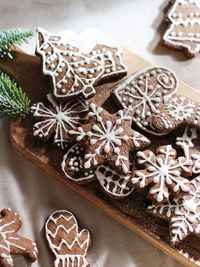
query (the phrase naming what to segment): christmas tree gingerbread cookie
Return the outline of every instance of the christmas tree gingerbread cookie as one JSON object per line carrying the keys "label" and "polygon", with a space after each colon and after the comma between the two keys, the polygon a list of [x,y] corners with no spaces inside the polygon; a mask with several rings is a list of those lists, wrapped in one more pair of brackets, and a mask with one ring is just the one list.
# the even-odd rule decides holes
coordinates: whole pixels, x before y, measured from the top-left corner
{"label": "christmas tree gingerbread cookie", "polygon": [[71,212],[64,210],[59,210],[51,214],[48,219],[45,226],[46,233],[46,237],[50,248],[54,254],[55,258],[54,266],[57,267],[65,266],[74,267],[89,267],[90,265],[86,257],[86,255],[91,246],[92,242],[92,238],[90,232],[85,229],[79,231],[78,227],[78,223],[75,217]]}
{"label": "christmas tree gingerbread cookie", "polygon": [[173,0],[172,3],[172,7],[168,13],[167,18],[169,20],[170,24],[163,37],[163,42],[168,46],[177,49],[183,50],[186,54],[190,56],[194,56],[200,52],[200,0]]}
{"label": "christmas tree gingerbread cookie", "polygon": [[126,75],[127,71],[122,59],[122,51],[118,44],[111,38],[99,30],[91,28],[78,35],[74,32],[70,31],[64,31],[58,34],[52,34],[38,27],[37,36],[37,42],[36,53],[42,56],[43,73],[50,76],[52,78],[53,86],[53,93],[55,97],[64,100],[75,97],[78,95],[84,96],[84,98],[89,98],[95,94],[95,86],[101,82]]}

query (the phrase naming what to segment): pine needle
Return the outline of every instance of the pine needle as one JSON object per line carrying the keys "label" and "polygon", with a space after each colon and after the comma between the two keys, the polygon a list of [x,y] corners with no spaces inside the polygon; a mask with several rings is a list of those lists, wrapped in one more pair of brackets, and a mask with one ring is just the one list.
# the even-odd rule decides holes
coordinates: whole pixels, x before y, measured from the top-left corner
{"label": "pine needle", "polygon": [[3,116],[7,115],[8,116],[13,118],[20,117],[24,117],[30,113],[30,101],[28,97],[17,84],[15,81],[10,78],[7,74],[1,73],[0,74],[0,115]]}
{"label": "pine needle", "polygon": [[28,42],[28,39],[33,36],[33,32],[27,29],[17,28],[12,28],[8,29],[0,31],[0,57],[5,57],[3,56],[7,55],[11,58],[12,58],[11,51],[11,49],[17,45],[20,45],[25,42]]}

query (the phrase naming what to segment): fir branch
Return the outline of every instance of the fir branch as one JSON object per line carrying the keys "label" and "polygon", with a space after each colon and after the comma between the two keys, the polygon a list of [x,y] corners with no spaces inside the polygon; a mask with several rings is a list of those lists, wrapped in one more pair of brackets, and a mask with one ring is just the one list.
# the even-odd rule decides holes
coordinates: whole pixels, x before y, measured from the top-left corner
{"label": "fir branch", "polygon": [[13,118],[20,117],[24,117],[30,113],[30,101],[28,97],[17,84],[17,83],[13,80],[7,75],[3,73],[0,73],[0,115],[4,116],[6,115]]}
{"label": "fir branch", "polygon": [[23,42],[27,42],[29,38],[33,36],[33,32],[27,29],[17,28],[13,28],[9,29],[0,31],[0,56],[3,57],[6,55],[7,55],[11,58],[13,58],[11,54],[11,49],[17,45],[21,45]]}

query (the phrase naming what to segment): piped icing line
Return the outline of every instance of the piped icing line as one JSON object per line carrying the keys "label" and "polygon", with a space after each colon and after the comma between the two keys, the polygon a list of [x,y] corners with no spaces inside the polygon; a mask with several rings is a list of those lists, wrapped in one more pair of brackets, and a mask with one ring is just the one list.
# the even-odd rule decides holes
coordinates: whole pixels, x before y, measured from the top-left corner
{"label": "piped icing line", "polygon": [[117,170],[122,174],[127,174],[129,171],[129,151],[133,150],[137,150],[150,144],[150,140],[141,134],[135,131],[131,128],[131,124],[132,116],[131,118],[132,111],[131,109],[123,110],[118,111],[116,114],[110,114],[105,110],[101,107],[96,106],[94,103],[90,103],[89,111],[88,116],[89,118],[88,123],[79,128],[75,131],[73,130],[69,131],[76,141],[85,146],[85,154],[84,169],[95,169],[98,165],[102,165],[108,161],[111,166],[115,166],[116,172]]}
{"label": "piped icing line", "polygon": [[45,141],[54,135],[54,143],[62,149],[65,149],[71,141],[68,135],[69,130],[74,129],[74,130],[78,127],[84,122],[84,118],[88,111],[87,104],[82,100],[76,99],[78,100],[71,100],[64,103],[60,103],[53,98],[52,94],[48,94],[47,99],[49,104],[44,104],[43,102],[39,102],[33,105],[31,109],[33,116],[40,122],[35,123],[33,127],[33,135]]}
{"label": "piped icing line", "polygon": [[31,261],[35,261],[37,259],[38,251],[35,243],[30,240],[27,239],[19,236],[17,232],[18,232],[22,224],[21,219],[18,215],[18,214],[14,212],[10,209],[4,209],[1,211],[0,220],[0,265],[5,266],[13,266],[13,261],[11,255],[22,255],[28,257]]}
{"label": "piped icing line", "polygon": [[[163,37],[164,42],[176,48],[177,47],[185,48],[189,54],[194,55],[200,51],[200,1],[196,0],[193,1],[189,0],[183,1],[175,0],[173,3],[171,8],[167,16],[170,22],[170,26],[166,31]],[[190,12],[188,11],[194,9],[194,12]],[[193,32],[198,29],[198,32]],[[185,11],[188,9],[187,14]],[[176,30],[179,28],[178,33]],[[182,9],[182,12],[179,10]]]}
{"label": "piped icing line", "polygon": [[170,230],[171,244],[175,245],[181,242],[189,235],[195,235],[200,236],[200,175],[190,182],[190,190],[189,195],[181,196],[173,201],[175,202],[165,205],[167,204],[153,205],[148,207],[150,212],[169,221],[170,225]]}
{"label": "piped icing line", "polygon": [[163,103],[167,103],[169,99],[171,99],[174,94],[176,94],[179,88],[179,81],[174,72],[169,69],[165,67],[148,67],[131,75],[113,89],[113,94],[117,100],[124,109],[132,108],[134,113],[133,118],[134,123],[139,127],[147,132],[158,136],[164,134],[151,128],[150,124],[152,116],[160,113],[160,108]]}
{"label": "piped icing line", "polygon": [[[37,45],[36,50],[38,54],[42,55],[43,67],[43,73],[51,76],[53,83],[53,94],[58,98],[74,97],[75,96],[81,94],[86,98],[90,97],[95,94],[94,86],[101,80],[103,80],[108,77],[114,77],[120,74],[126,74],[127,71],[125,66],[122,61],[122,50],[112,38],[110,38],[105,34],[97,29],[89,29],[80,34],[70,31],[64,31],[56,35],[49,33],[41,28],[38,28],[37,33]],[[62,73],[61,79],[58,79],[59,73]],[[100,49],[96,49],[99,47],[100,45]],[[42,39],[42,45],[41,42],[41,37]]]}
{"label": "piped icing line", "polygon": [[[91,237],[89,231],[85,229],[79,232],[78,229],[78,225],[77,221],[75,217],[71,212],[63,210],[58,210],[60,211],[56,211],[50,215],[45,225],[46,237],[50,247],[55,256],[55,260],[54,265],[56,267],[60,266],[64,267],[68,266],[75,267],[83,267],[90,266],[86,258],[86,254],[90,246],[91,241]],[[61,240],[58,245],[57,238]],[[69,243],[70,238],[73,240]]]}
{"label": "piped icing line", "polygon": [[192,160],[182,157],[178,157],[176,160],[176,152],[171,145],[166,145],[158,148],[155,155],[151,150],[141,151],[137,152],[138,163],[144,166],[144,169],[138,169],[132,172],[131,180],[132,186],[142,191],[145,188],[149,188],[149,196],[154,203],[168,203],[169,199],[170,193],[175,196],[182,194],[188,194],[190,190],[190,182],[183,176],[191,176]]}

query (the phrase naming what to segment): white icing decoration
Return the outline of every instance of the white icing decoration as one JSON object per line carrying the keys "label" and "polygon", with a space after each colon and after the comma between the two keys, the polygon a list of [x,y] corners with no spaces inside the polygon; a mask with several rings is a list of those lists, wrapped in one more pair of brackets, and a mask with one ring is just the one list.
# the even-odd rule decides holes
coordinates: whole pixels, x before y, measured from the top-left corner
{"label": "white icing decoration", "polygon": [[68,145],[69,141],[68,133],[70,129],[75,129],[81,125],[85,121],[80,116],[87,112],[86,104],[80,100],[73,101],[69,101],[65,103],[60,103],[56,102],[50,94],[47,97],[50,103],[50,107],[46,107],[42,102],[40,102],[32,106],[31,109],[35,118],[42,120],[34,124],[34,128],[33,135],[42,138],[44,138],[50,135],[54,134],[54,143],[61,147],[63,149]]}
{"label": "white icing decoration", "polygon": [[[172,7],[169,12],[168,15],[168,19],[169,19],[171,23],[169,27],[165,33],[163,37],[164,42],[174,47],[181,47],[187,49],[187,50],[190,54],[194,55],[200,51],[200,16],[199,18],[200,10],[200,1],[198,0],[191,1],[187,0],[183,1],[175,0]],[[187,11],[187,7],[189,12],[192,8],[197,10],[195,13],[191,12],[187,14],[188,13],[179,13],[179,15],[176,14],[177,10],[181,8]],[[176,34],[176,30],[180,31],[180,27],[182,30],[182,35]],[[195,33],[198,28],[199,32]]]}
{"label": "white icing decoration", "polygon": [[[161,135],[163,134],[146,127],[149,125],[149,119],[155,114],[159,113],[161,104],[168,101],[177,91],[179,86],[179,82],[177,78],[174,73],[170,70],[166,68],[162,67],[150,67],[141,71],[137,72],[126,79],[123,83],[119,84],[113,92],[117,99],[124,109],[131,107],[135,113],[132,119],[140,128],[155,135]],[[154,81],[154,86],[148,84],[153,77]]]}
{"label": "white icing decoration", "polygon": [[[122,51],[118,44],[115,41],[100,30],[91,28],[80,34],[70,31],[64,31],[56,35],[49,33],[38,27],[37,46],[37,52],[43,56],[43,73],[52,77],[55,97],[60,98],[73,97],[81,93],[86,98],[90,97],[96,93],[94,87],[100,80],[111,76],[113,77],[119,75],[120,73],[125,74],[127,71],[125,66],[122,61]],[[106,46],[101,50],[92,50],[98,45]],[[57,78],[59,72],[63,72],[62,79]],[[39,35],[42,35],[43,41],[41,45],[40,45]],[[45,50],[50,48],[50,53],[47,57]],[[117,65],[121,68],[116,69]],[[48,68],[48,64],[50,64],[50,68]]]}
{"label": "white icing decoration", "polygon": [[170,116],[176,120],[177,121],[184,121],[191,117],[194,113],[195,103],[190,100],[186,101],[186,104],[185,102],[186,98],[183,96],[178,96],[180,97],[176,97],[172,98],[166,106],[166,108],[168,111]]}
{"label": "white icing decoration", "polygon": [[[75,182],[88,182],[92,179],[93,179],[95,174],[94,173],[93,171],[86,172],[85,173],[83,169],[84,165],[84,159],[83,148],[80,146],[76,144],[69,148],[67,152],[64,156],[61,165],[62,170],[67,178]],[[73,171],[74,175],[73,177],[70,173],[70,171]]]}
{"label": "white icing decoration", "polygon": [[168,205],[163,204],[159,206],[152,205],[148,208],[155,214],[161,215],[170,220],[171,238],[171,242],[174,244],[178,243],[185,239],[187,235],[191,234],[195,234],[200,235],[200,175],[191,181],[190,190],[189,195],[182,196],[177,199],[174,204],[166,204]]}
{"label": "white icing decoration", "polygon": [[[121,166],[124,173],[128,173],[129,169],[127,166],[129,162],[128,153],[131,148],[131,144],[135,147],[139,148],[141,143],[145,141],[146,145],[150,143],[148,139],[132,130],[131,136],[128,135],[129,132],[127,130],[124,126],[125,121],[131,121],[132,117],[128,114],[132,111],[129,108],[125,111],[120,110],[117,115],[117,118],[115,122],[112,122],[109,118],[105,122],[102,113],[103,109],[101,107],[97,107],[94,103],[90,103],[90,111],[88,114],[89,117],[95,119],[96,122],[91,126],[89,131],[84,131],[84,127],[78,127],[78,130],[70,130],[69,133],[76,136],[76,141],[82,141],[84,137],[89,139],[90,146],[95,146],[94,152],[86,153],[84,167],[89,170],[93,166],[97,166],[97,157],[103,153],[107,154],[112,153],[114,158],[115,166]],[[126,145],[125,149],[122,144]],[[129,143],[130,149],[128,146]]]}
{"label": "white icing decoration", "polygon": [[0,215],[0,265],[1,263],[1,259],[2,259],[4,263],[6,261],[9,266],[13,266],[13,261],[11,255],[12,253],[17,254],[27,255],[31,257],[33,261],[34,260],[37,259],[37,255],[38,251],[35,243],[26,239],[26,242],[24,243],[22,238],[17,235],[17,231],[19,230],[20,226],[17,226],[21,219],[19,216],[10,209],[5,209],[1,212],[4,213],[2,217]]}
{"label": "white icing decoration", "polygon": [[146,169],[142,170],[136,170],[133,175],[131,181],[133,185],[138,185],[141,189],[151,184],[151,188],[148,193],[154,197],[158,203],[169,199],[169,188],[172,193],[183,192],[189,192],[189,184],[188,180],[183,178],[181,175],[183,172],[190,173],[190,167],[192,164],[191,160],[181,157],[176,160],[175,161],[176,153],[170,144],[159,148],[156,157],[152,151],[148,150],[144,152],[141,151],[137,152],[138,163],[146,166]]}
{"label": "white icing decoration", "polygon": [[188,159],[190,159],[190,149],[194,147],[194,145],[192,141],[197,138],[197,129],[195,128],[191,128],[188,126],[187,126],[184,131],[183,135],[181,137],[177,137],[176,140],[176,145],[182,148],[184,153],[184,156]]}
{"label": "white icing decoration", "polygon": [[[78,224],[76,219],[74,215],[68,211],[63,210],[59,210],[51,214],[48,219],[45,226],[46,233],[46,237],[48,241],[50,248],[54,254],[56,258],[54,264],[55,267],[85,267],[89,264],[86,258],[86,254],[89,248],[90,244],[90,234],[88,230],[84,229],[79,232],[78,229]],[[60,232],[63,232],[67,235],[62,237]],[[50,230],[51,225],[54,225],[54,230]],[[60,243],[56,245],[59,242],[56,240],[59,236]],[[65,221],[60,223],[59,220]],[[66,252],[63,254],[62,250]],[[74,253],[71,252],[75,249]],[[83,240],[83,234],[85,235]],[[55,242],[54,241],[55,238]]]}
{"label": "white icing decoration", "polygon": [[193,150],[192,150],[195,146],[193,142],[194,139],[197,139],[198,135],[197,134],[197,130],[196,128],[192,128],[188,126],[185,129],[182,137],[177,137],[176,140],[176,145],[182,148],[184,153],[185,157],[189,159],[192,159],[193,163],[193,165],[192,172],[195,174],[199,174],[200,172],[200,152],[198,155],[198,152],[193,152]]}
{"label": "white icing decoration", "polygon": [[97,179],[104,190],[110,195],[117,197],[125,197],[131,194],[133,190],[128,186],[128,183],[130,179],[130,175],[125,176],[117,174],[116,172],[112,170],[108,167],[103,165],[99,165],[101,166],[98,166],[95,172]]}

